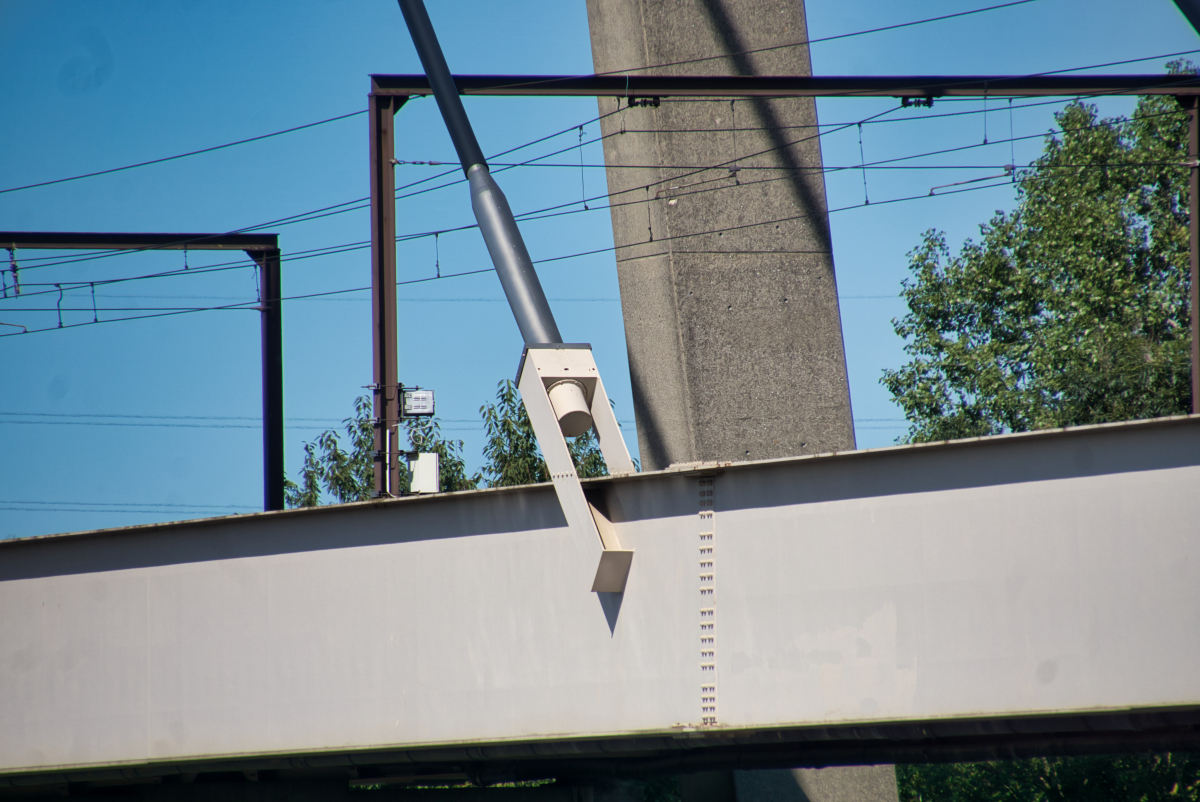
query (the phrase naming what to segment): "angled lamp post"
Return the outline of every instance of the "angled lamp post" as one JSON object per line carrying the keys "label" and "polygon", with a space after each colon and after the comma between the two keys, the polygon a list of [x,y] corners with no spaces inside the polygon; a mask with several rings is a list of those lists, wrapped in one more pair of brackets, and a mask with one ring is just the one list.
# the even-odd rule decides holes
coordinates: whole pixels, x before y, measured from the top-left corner
{"label": "angled lamp post", "polygon": [[577,436],[594,428],[609,471],[613,473],[633,473],[634,467],[587,344],[564,344],[507,199],[492,177],[469,120],[422,0],[399,0],[399,5],[470,186],[472,208],[525,344],[517,376],[518,386],[570,531],[583,552],[600,560],[592,588],[596,592],[623,592],[634,552],[621,549],[615,530],[604,514],[586,499],[564,437]]}

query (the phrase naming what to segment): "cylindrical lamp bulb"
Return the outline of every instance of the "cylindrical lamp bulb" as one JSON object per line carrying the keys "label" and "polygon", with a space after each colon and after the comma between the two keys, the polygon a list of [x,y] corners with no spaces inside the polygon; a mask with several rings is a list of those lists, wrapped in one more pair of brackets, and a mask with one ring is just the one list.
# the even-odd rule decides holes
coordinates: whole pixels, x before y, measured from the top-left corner
{"label": "cylindrical lamp bulb", "polygon": [[592,428],[592,419],[582,384],[573,380],[562,380],[549,387],[548,395],[561,429],[564,436],[572,437],[584,434]]}

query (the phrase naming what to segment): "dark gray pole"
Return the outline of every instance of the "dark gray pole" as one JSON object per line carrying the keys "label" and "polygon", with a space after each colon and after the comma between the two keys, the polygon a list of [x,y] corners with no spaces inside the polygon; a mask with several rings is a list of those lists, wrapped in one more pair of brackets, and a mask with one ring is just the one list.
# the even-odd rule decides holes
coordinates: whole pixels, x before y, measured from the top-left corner
{"label": "dark gray pole", "polygon": [[398,0],[408,28],[470,185],[473,210],[525,344],[561,344],[562,339],[512,212],[502,191],[493,179],[469,121],[422,0]]}
{"label": "dark gray pole", "polygon": [[262,269],[261,325],[262,341],[264,509],[268,511],[285,509],[283,361],[282,348],[282,323],[280,250],[275,249],[261,252],[249,252]]}
{"label": "dark gray pole", "polygon": [[372,264],[372,303],[374,450],[374,497],[399,495],[399,454],[395,438],[388,433],[399,423],[398,395],[396,249],[394,158],[394,116],[407,100],[404,96],[378,96],[373,91],[369,98],[370,120],[369,124]]}

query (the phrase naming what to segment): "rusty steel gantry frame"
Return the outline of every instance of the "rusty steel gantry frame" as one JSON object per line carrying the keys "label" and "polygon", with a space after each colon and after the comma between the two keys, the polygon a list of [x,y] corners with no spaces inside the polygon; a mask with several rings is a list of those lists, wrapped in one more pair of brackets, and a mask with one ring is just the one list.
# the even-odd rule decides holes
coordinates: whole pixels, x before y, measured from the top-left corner
{"label": "rusty steel gantry frame", "polygon": [[69,232],[0,232],[0,247],[66,250],[70,249],[142,251],[153,250],[240,250],[245,252],[262,271],[261,294],[261,324],[264,510],[283,510],[285,505],[282,321],[280,253],[277,234],[112,233]]}
{"label": "rusty steel gantry frame", "polygon": [[[783,98],[788,97],[892,97],[926,101],[947,96],[997,98],[1015,97],[1172,95],[1189,115],[1188,159],[1189,179],[1190,310],[1200,309],[1200,86],[1200,75],[1142,75],[928,76],[667,76],[639,75],[565,76],[531,75],[455,75],[454,80],[460,94],[484,96],[603,96],[625,98],[626,102],[667,97]],[[396,309],[396,256],[394,152],[394,116],[410,97],[433,94],[426,75],[370,75],[370,135],[375,446],[375,495],[390,495],[398,485],[398,449],[393,431],[399,422]],[[1193,413],[1200,412],[1200,315],[1191,312],[1191,380]]]}

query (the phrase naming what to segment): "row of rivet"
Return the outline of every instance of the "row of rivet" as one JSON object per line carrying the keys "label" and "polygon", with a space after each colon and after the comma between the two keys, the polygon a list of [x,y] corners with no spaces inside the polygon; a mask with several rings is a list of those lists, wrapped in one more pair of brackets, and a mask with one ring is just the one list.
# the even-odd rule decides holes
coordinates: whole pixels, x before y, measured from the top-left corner
{"label": "row of rivet", "polygon": [[705,725],[715,725],[717,721],[717,690],[715,648],[715,596],[713,490],[713,478],[702,478],[699,482],[699,584],[700,602],[699,635],[701,682],[701,722]]}

